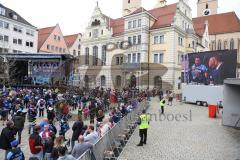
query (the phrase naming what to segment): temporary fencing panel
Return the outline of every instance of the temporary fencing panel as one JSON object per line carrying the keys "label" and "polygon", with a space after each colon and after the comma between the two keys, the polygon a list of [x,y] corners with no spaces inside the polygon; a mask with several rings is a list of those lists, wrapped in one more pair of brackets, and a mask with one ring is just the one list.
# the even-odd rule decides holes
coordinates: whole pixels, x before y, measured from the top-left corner
{"label": "temporary fencing panel", "polygon": [[135,109],[124,117],[110,130],[94,145],[92,149],[87,151],[80,157],[76,160],[104,160],[104,158],[116,158],[121,153],[122,149],[126,143],[126,141],[133,132],[137,126],[137,120],[143,109],[147,109],[146,107],[147,103],[144,101],[138,104],[137,100],[136,99],[133,103]]}

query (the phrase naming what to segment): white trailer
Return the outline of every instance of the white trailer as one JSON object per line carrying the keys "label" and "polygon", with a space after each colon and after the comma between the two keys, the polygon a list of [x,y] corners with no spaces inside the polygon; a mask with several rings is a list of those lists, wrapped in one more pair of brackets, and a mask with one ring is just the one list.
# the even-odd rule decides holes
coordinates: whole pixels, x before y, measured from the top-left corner
{"label": "white trailer", "polygon": [[217,105],[222,102],[223,102],[223,85],[216,86],[210,85],[198,85],[186,84],[182,84],[182,98],[183,102],[190,103],[194,103],[198,105],[200,105],[207,106],[208,104]]}

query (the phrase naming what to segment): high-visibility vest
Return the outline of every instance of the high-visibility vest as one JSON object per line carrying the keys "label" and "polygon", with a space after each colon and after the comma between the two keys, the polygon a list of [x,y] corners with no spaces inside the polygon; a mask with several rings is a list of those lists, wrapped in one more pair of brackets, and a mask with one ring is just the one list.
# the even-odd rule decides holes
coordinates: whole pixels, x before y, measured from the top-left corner
{"label": "high-visibility vest", "polygon": [[143,114],[140,116],[141,124],[139,125],[139,129],[148,129],[149,127],[149,116],[145,114]]}
{"label": "high-visibility vest", "polygon": [[160,107],[164,107],[166,102],[164,103],[162,103],[166,100],[162,99],[160,102]]}

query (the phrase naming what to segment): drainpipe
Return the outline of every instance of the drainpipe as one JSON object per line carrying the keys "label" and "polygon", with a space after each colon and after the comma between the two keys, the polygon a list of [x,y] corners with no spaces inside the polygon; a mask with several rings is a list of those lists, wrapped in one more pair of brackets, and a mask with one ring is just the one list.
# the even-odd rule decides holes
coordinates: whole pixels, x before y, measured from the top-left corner
{"label": "drainpipe", "polygon": [[150,56],[151,52],[150,54],[151,41],[151,37],[150,26],[150,19],[149,21],[149,31],[148,38],[149,36],[148,41],[149,39],[148,48],[148,62],[147,66],[148,74],[148,90],[150,86]]}

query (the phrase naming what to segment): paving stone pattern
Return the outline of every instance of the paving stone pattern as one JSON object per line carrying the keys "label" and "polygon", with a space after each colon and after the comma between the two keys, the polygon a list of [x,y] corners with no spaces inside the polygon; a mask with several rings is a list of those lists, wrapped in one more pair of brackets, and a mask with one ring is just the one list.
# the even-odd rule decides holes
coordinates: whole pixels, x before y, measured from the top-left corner
{"label": "paving stone pattern", "polygon": [[[221,118],[212,119],[208,118],[208,108],[176,102],[175,101],[173,106],[167,106],[165,109],[165,113],[170,121],[167,120],[163,121],[164,117],[162,116],[160,121],[158,115],[158,120],[152,119],[148,133],[148,139],[147,144],[142,147],[135,147],[140,141],[138,128],[134,133],[118,160],[240,160],[240,130],[223,126],[221,124]],[[151,102],[151,108],[147,111],[151,114],[155,114],[159,115],[159,100],[155,97]],[[172,122],[172,115],[175,115],[175,120]],[[176,115],[178,116],[176,121]]]}

